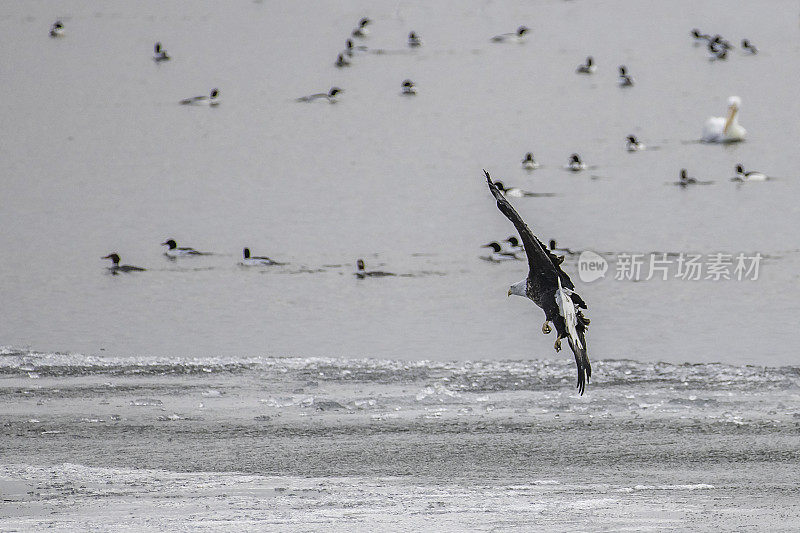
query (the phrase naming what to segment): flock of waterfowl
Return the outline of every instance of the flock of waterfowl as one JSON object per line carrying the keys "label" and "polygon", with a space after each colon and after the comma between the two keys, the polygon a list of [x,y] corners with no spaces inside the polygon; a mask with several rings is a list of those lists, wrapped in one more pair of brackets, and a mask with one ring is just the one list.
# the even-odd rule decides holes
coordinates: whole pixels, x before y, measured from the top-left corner
{"label": "flock of waterfowl", "polygon": [[[571,250],[558,247],[554,239],[546,246],[535,236],[506,198],[553,197],[552,193],[532,192],[494,180],[484,171],[489,189],[499,209],[514,225],[520,237],[511,236],[501,242],[493,241],[483,246],[492,250],[486,259],[495,262],[526,259],[530,267],[527,278],[511,286],[507,294],[529,298],[546,313],[542,333],[551,333],[550,322],[554,325],[557,335],[554,347],[559,352],[562,339],[567,339],[575,357],[578,375],[577,388],[582,395],[591,375],[585,335],[590,321],[582,314],[587,308],[585,301],[575,292],[573,283],[561,267],[565,254],[573,254]],[[701,141],[709,143],[731,143],[745,140],[746,131],[737,121],[742,99],[731,95],[725,116],[711,117],[704,123]],[[346,41],[344,50],[338,53],[334,65],[338,68],[351,67],[355,56],[361,53],[387,53],[353,42],[366,38],[370,31],[371,19],[365,17],[360,20]],[[725,60],[734,46],[720,35],[709,36],[696,29],[690,33],[698,45],[705,42],[712,60]],[[161,245],[168,247],[164,254],[171,259],[209,254],[187,247],[179,247],[174,239],[168,239]],[[214,87],[209,94],[182,99],[179,104],[216,106],[220,104],[220,90]],[[344,90],[334,86],[327,91],[300,97],[295,101],[306,103],[318,101],[336,102]],[[256,256],[245,246],[240,264],[244,266],[268,266],[284,264],[265,256]],[[523,43],[530,29],[521,25],[516,31],[493,36],[489,41],[497,43],[512,42]],[[109,269],[113,274],[145,271],[142,267],[120,264],[120,256],[115,252],[102,257],[112,263]],[[763,181],[769,179],[764,173],[746,170],[740,163],[732,180],[740,182]],[[592,168],[586,164],[578,153],[572,153],[563,169],[576,173]],[[367,271],[363,259],[357,259],[355,275],[359,278],[394,276],[391,272]],[[618,85],[623,88],[633,87],[636,83],[625,65],[618,65]],[[594,75],[599,69],[591,55],[575,69],[579,75]],[[629,152],[640,152],[648,148],[635,135],[627,135],[624,148]],[[713,183],[689,176],[687,169],[680,169],[679,187]],[[171,59],[161,42],[154,44],[154,61],[160,63]],[[522,167],[529,172],[541,167],[531,151],[521,161]],[[417,95],[417,87],[410,78],[401,82],[401,95]],[[423,41],[414,30],[408,33],[407,46],[413,49],[423,45]],[[65,29],[60,20],[51,25],[50,37],[63,38]],[[759,51],[748,39],[742,39],[741,50],[747,54],[755,54]]]}
{"label": "flock of waterfowl", "polygon": [[[174,239],[168,239],[160,244],[167,247],[164,254],[169,260],[176,260],[180,258],[214,255],[213,252],[201,251],[191,247],[180,247]],[[242,251],[242,259],[238,264],[245,267],[283,266],[288,263],[278,261],[266,256],[253,256],[249,248],[245,247]],[[100,258],[110,260],[111,264],[107,269],[113,276],[121,273],[142,272],[148,270],[143,267],[121,264],[121,259],[118,253],[114,252]],[[367,277],[395,276],[393,273],[366,270],[364,259],[357,259],[355,275],[360,279]]]}

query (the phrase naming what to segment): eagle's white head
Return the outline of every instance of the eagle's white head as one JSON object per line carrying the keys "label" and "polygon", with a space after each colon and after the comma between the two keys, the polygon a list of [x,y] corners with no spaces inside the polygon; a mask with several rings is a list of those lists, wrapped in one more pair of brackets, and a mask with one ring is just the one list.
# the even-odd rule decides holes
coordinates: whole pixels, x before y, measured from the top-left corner
{"label": "eagle's white head", "polygon": [[510,286],[508,293],[508,296],[515,295],[525,297],[527,297],[526,288],[527,290],[527,278],[521,281]]}

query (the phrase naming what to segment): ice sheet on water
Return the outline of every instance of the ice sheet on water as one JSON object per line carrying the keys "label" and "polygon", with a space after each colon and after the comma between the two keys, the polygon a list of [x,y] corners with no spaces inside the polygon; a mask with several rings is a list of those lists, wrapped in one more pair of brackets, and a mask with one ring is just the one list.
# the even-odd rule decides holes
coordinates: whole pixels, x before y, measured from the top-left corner
{"label": "ice sheet on water", "polygon": [[[522,390],[560,389],[573,378],[574,363],[568,359],[523,360],[439,361],[415,361],[336,357],[320,358],[252,356],[238,357],[127,357],[88,355],[72,353],[47,353],[0,347],[0,374],[21,376],[32,373],[42,377],[58,377],[100,375],[124,376],[204,375],[248,373],[305,383],[374,383],[378,384],[409,383],[421,384],[418,401],[434,398],[456,398],[464,392],[487,393]],[[772,367],[724,365],[719,363],[703,364],[652,363],[610,359],[593,361],[594,381],[607,386],[637,384],[688,389],[758,390],[763,388],[784,389],[800,387],[800,366]],[[692,402],[713,401],[690,396],[676,402]]]}

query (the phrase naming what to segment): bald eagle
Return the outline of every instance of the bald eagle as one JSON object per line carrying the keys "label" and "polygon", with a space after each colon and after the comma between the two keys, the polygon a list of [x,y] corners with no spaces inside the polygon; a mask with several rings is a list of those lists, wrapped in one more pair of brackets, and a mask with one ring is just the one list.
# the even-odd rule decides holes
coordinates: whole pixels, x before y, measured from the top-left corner
{"label": "bald eagle", "polygon": [[490,191],[495,198],[499,209],[514,225],[520,236],[528,260],[529,270],[527,278],[509,287],[508,295],[522,296],[531,300],[544,311],[546,319],[541,331],[545,334],[551,333],[550,322],[554,324],[557,334],[554,347],[557,352],[561,350],[561,340],[566,338],[574,354],[577,367],[577,389],[582,396],[591,374],[591,366],[588,358],[585,333],[590,321],[583,314],[581,310],[587,308],[586,302],[574,291],[574,284],[560,266],[564,258],[550,252],[531,231],[492,180],[488,172],[484,171]]}

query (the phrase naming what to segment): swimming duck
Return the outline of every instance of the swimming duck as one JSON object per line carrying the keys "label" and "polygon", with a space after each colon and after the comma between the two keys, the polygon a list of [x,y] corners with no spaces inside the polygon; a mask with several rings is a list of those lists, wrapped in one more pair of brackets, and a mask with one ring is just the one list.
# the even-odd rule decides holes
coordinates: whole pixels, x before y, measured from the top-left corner
{"label": "swimming duck", "polygon": [[646,146],[638,140],[635,136],[629,135],[627,138],[626,148],[628,152],[633,152],[645,150]]}
{"label": "swimming duck", "polygon": [[159,62],[166,61],[171,59],[163,48],[160,42],[156,42],[154,46],[154,61]]}
{"label": "swimming duck", "polygon": [[582,161],[578,153],[573,153],[570,157],[569,163],[566,168],[571,171],[576,172],[584,170],[587,168],[587,165]]}
{"label": "swimming duck", "polygon": [[59,19],[51,26],[49,34],[51,38],[56,38],[64,36],[64,28],[63,24]]}
{"label": "swimming duck", "polygon": [[524,42],[524,38],[525,34],[529,32],[529,28],[525,26],[521,26],[515,31],[517,32],[506,33],[492,37],[491,40],[493,42],[503,42],[509,40],[515,40],[520,43]]}
{"label": "swimming duck", "polygon": [[522,167],[527,170],[534,170],[539,168],[539,164],[534,158],[532,152],[527,152],[522,162]]}
{"label": "swimming duck", "polygon": [[178,247],[174,239],[170,239],[160,244],[163,246],[169,246],[165,253],[168,257],[172,258],[201,255],[205,255],[205,253],[201,252],[189,247]]}
{"label": "swimming duck", "polygon": [[211,90],[208,96],[197,96],[181,100],[179,104],[186,105],[203,105],[216,106],[220,103],[219,94],[219,90],[215,88]]}
{"label": "swimming duck", "polygon": [[634,81],[632,77],[627,74],[627,70],[624,65],[619,67],[619,85],[622,87],[629,87],[634,85]]}
{"label": "swimming duck", "polygon": [[596,72],[596,66],[594,63],[592,56],[588,56],[584,64],[579,65],[576,70],[578,73],[587,74],[592,74]]}
{"label": "swimming duck", "polygon": [[355,274],[359,279],[363,279],[367,277],[380,277],[395,276],[394,273],[378,271],[366,271],[363,259],[358,259],[356,264],[357,268]]}
{"label": "swimming duck", "polygon": [[112,253],[108,255],[101,258],[104,259],[108,259],[112,261],[112,266],[108,268],[111,273],[115,274],[119,272],[125,272],[144,271],[147,269],[139,267],[130,265],[120,265],[120,256],[116,253]]}
{"label": "swimming duck", "polygon": [[402,82],[402,95],[417,95],[417,90],[414,84],[411,80],[407,79]]}
{"label": "swimming duck", "polygon": [[337,95],[345,91],[337,87],[333,87],[326,93],[318,93],[298,98],[297,99],[298,102],[310,102],[319,99],[325,99],[332,104],[337,102]]}

